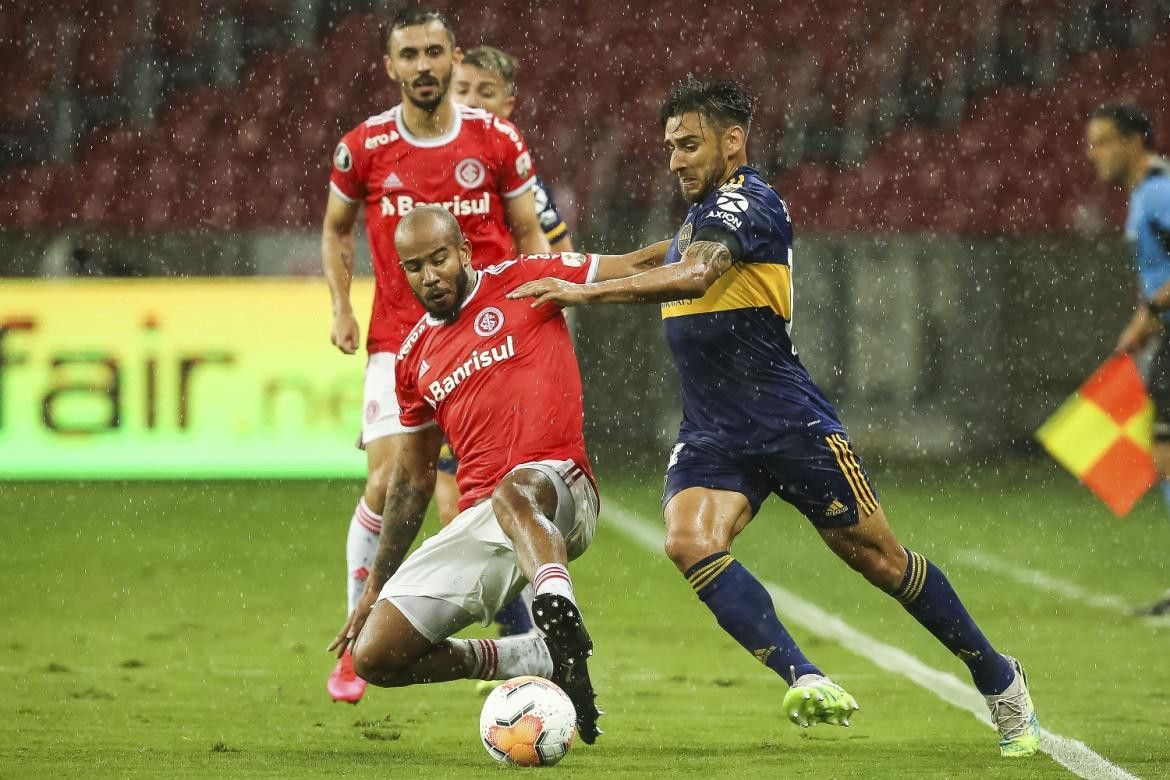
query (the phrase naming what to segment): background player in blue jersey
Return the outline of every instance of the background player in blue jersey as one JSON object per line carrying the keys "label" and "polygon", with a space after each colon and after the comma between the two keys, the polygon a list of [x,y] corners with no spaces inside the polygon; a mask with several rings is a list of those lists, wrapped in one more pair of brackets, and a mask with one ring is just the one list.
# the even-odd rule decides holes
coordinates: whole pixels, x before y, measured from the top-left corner
{"label": "background player in blue jersey", "polygon": [[871,583],[898,600],[912,616],[967,665],[999,728],[1001,753],[1006,756],[1030,755],[1039,748],[1039,729],[1020,663],[997,652],[976,625],[942,571],[920,554],[904,549],[895,539],[869,479],[855,454],[834,409],[806,372],[788,335],[792,316],[792,229],[786,205],[747,163],[746,142],[755,101],[740,85],[730,81],[703,82],[692,77],[676,85],[660,113],[672,171],[691,207],[661,267],[621,279],[581,286],[548,279],[522,285],[511,295],[562,304],[661,302],[667,339],[682,381],[683,415],[678,442],[671,453],[663,501],[667,530],[666,551],[726,632],[791,685],[783,704],[789,718],[803,726],[819,721],[847,726],[856,704],[852,696],[828,679],[803,653],[783,625],[764,586],[728,552],[734,539],[747,526],[769,494],[776,494],[805,514],[832,550]]}
{"label": "background player in blue jersey", "polygon": [[[1163,331],[1170,304],[1170,164],[1155,154],[1153,126],[1147,116],[1135,107],[1127,105],[1108,105],[1097,110],[1089,121],[1086,132],[1086,151],[1101,180],[1124,188],[1131,193],[1126,228],[1126,237],[1133,245],[1139,292],[1139,305],[1116,345],[1119,350],[1133,352],[1142,348]],[[1147,384],[1155,409],[1153,456],[1162,485],[1164,499],[1170,509],[1170,339],[1163,338],[1153,355]],[[1136,612],[1145,615],[1170,614],[1170,591],[1158,601]]]}

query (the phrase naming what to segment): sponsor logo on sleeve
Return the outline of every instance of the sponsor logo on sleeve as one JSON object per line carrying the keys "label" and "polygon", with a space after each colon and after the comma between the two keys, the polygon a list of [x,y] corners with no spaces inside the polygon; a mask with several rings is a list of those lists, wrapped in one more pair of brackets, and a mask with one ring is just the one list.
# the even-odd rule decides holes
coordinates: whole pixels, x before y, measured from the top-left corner
{"label": "sponsor logo on sleeve", "polygon": [[584,266],[587,261],[586,255],[574,252],[565,252],[560,255],[561,262],[564,266],[572,268],[578,268]]}
{"label": "sponsor logo on sleeve", "polygon": [[343,172],[349,172],[352,168],[353,160],[350,151],[345,143],[341,141],[335,149],[334,158],[334,164],[338,171]]}
{"label": "sponsor logo on sleeve", "polygon": [[748,209],[748,201],[746,197],[738,192],[730,191],[728,192],[721,192],[716,203],[716,208],[725,212],[738,213],[745,213]]}
{"label": "sponsor logo on sleeve", "polygon": [[493,119],[493,127],[498,131],[505,135],[515,146],[518,151],[523,151],[523,143],[518,133],[515,128],[505,121],[501,121],[498,117]]}
{"label": "sponsor logo on sleeve", "polygon": [[466,189],[475,189],[482,185],[486,176],[486,169],[483,163],[475,158],[465,158],[456,165],[454,172],[457,183]]}
{"label": "sponsor logo on sleeve", "polygon": [[473,324],[473,328],[477,335],[481,337],[490,337],[499,331],[503,325],[504,321],[504,315],[497,307],[488,307],[481,311],[477,316]]}
{"label": "sponsor logo on sleeve", "polygon": [[518,175],[521,179],[527,180],[530,176],[532,172],[532,163],[530,154],[526,151],[518,156],[515,163],[515,167]]}

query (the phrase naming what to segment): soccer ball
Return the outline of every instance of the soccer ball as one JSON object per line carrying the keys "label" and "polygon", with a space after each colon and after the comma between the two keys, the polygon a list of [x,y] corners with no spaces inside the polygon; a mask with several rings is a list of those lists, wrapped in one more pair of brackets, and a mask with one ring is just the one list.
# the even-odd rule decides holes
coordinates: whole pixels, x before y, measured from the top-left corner
{"label": "soccer ball", "polygon": [[487,698],[481,711],[480,730],[482,741],[489,754],[498,761],[523,766],[553,765],[563,758],[571,746],[576,735],[576,715],[574,706],[566,694],[556,685],[548,680],[533,676],[523,676],[511,679],[496,688]]}

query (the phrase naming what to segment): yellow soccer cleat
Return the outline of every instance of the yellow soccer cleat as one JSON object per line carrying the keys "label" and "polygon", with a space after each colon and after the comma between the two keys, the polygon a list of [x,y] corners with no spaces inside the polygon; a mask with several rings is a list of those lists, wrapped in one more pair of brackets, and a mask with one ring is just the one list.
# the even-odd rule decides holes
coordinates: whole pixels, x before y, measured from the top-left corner
{"label": "yellow soccer cleat", "polygon": [[828,678],[820,675],[806,674],[795,681],[785,696],[783,702],[784,711],[792,722],[806,728],[819,722],[849,727],[851,715],[860,709],[854,697]]}

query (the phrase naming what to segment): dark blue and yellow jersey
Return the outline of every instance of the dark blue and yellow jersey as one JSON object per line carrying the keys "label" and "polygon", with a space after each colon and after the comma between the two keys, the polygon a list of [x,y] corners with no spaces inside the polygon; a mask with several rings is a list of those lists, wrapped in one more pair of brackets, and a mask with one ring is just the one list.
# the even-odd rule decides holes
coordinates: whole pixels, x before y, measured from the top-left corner
{"label": "dark blue and yellow jersey", "polygon": [[564,237],[568,232],[568,227],[561,216],[547,184],[537,174],[533,190],[535,198],[538,221],[548,241],[552,244]]}
{"label": "dark blue and yellow jersey", "polygon": [[702,298],[663,303],[662,310],[667,340],[677,366],[682,386],[683,417],[679,442],[710,442],[747,455],[768,452],[796,430],[813,428],[826,432],[843,432],[834,409],[800,363],[789,335],[793,307],[792,265],[792,226],[786,205],[752,167],[741,166],[726,183],[690,210],[668,251],[665,264],[677,263],[699,231],[712,228],[734,235],[740,250],[733,266],[712,285]]}

